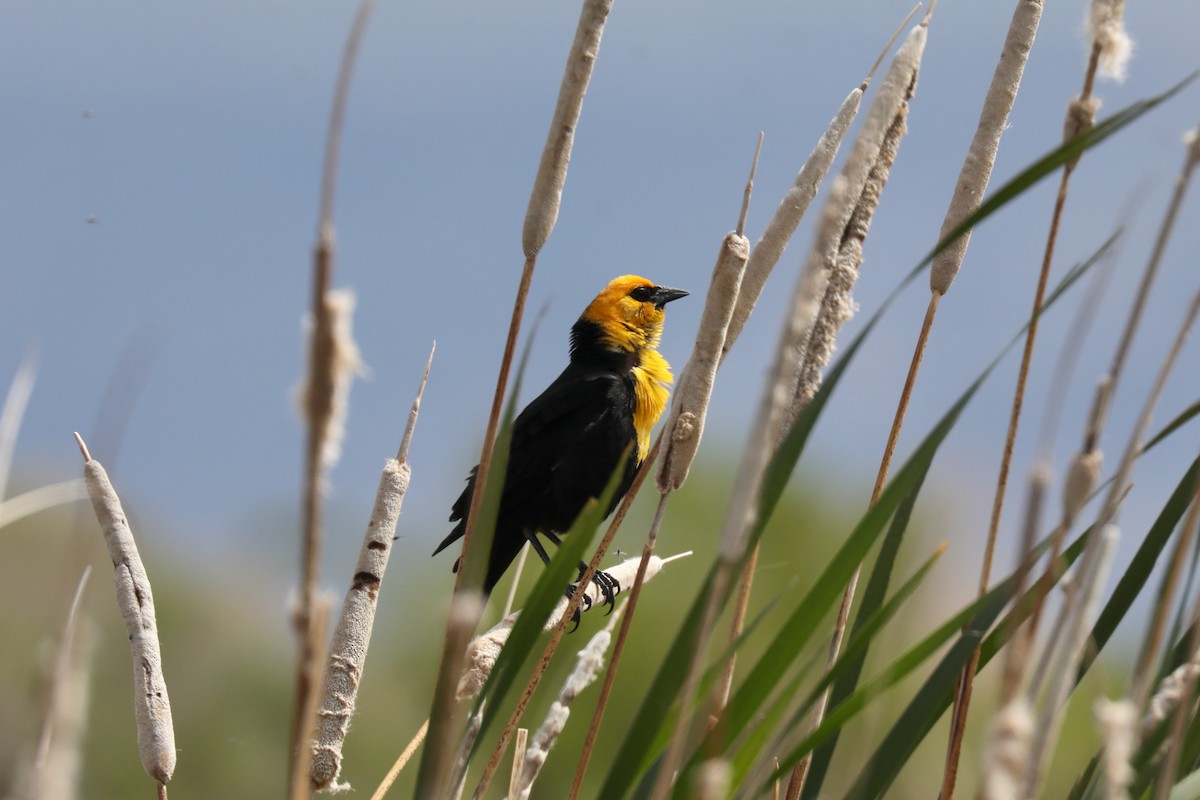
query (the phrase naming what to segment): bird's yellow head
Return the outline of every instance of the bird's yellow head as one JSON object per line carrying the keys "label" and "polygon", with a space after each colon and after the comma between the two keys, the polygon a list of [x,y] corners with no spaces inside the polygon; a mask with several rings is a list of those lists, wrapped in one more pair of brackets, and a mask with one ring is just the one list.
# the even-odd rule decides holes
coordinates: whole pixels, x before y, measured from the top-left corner
{"label": "bird's yellow head", "polygon": [[632,274],[613,279],[596,297],[582,314],[582,318],[597,325],[604,343],[615,349],[634,352],[655,347],[661,336],[665,305],[673,300],[686,296],[686,291],[659,286],[644,278]]}

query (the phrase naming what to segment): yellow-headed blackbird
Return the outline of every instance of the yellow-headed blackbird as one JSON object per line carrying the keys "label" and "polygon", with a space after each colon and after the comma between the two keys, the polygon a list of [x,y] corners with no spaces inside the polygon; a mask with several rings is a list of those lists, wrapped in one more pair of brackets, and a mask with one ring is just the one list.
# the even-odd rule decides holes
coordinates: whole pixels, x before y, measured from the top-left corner
{"label": "yellow-headed blackbird", "polygon": [[[559,534],[567,531],[588,500],[600,495],[627,452],[624,472],[606,514],[611,513],[628,490],[637,469],[649,452],[651,431],[667,402],[672,376],[669,365],[657,349],[667,303],[687,295],[685,291],[658,286],[639,276],[627,275],[614,279],[589,305],[571,329],[569,364],[554,381],[515,418],[508,463],[483,591],[489,594],[527,540],[547,564],[550,558],[536,537],[540,534],[557,545]],[[475,468],[471,471],[466,488],[453,506],[450,521],[459,523],[434,551],[434,555],[463,536],[475,483]],[[611,603],[613,580],[599,572],[597,580]]]}

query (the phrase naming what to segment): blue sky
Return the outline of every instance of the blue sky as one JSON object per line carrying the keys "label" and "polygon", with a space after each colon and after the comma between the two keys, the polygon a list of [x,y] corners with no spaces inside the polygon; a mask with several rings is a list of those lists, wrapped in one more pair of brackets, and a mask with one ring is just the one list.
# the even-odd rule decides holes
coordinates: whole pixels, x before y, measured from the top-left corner
{"label": "blue sky", "polygon": [[[302,434],[289,397],[302,372],[301,318],[307,308],[321,156],[333,83],[353,4],[313,2],[97,3],[15,0],[0,11],[0,114],[5,144],[0,156],[0,383],[6,383],[30,348],[39,352],[40,372],[15,456],[16,489],[80,474],[71,432],[79,429],[113,470],[124,499],[185,550],[241,548],[261,540],[264,527],[290,525],[297,509]],[[404,555],[423,559],[446,531],[445,516],[477,454],[521,261],[520,224],[578,11],[577,3],[519,1],[502,3],[380,3],[366,34],[349,104],[337,201],[337,284],[358,293],[355,333],[371,376],[354,386],[343,458],[331,477],[336,541],[357,542],[383,463],[395,450],[430,341],[439,347],[412,453],[414,479],[401,522]],[[662,350],[678,368],[687,358],[718,242],[734,224],[756,135],[767,134],[747,232],[753,241],[842,98],[858,83],[909,6],[898,2],[786,3],[616,3],[581,120],[559,223],[538,263],[529,308],[548,307],[533,348],[526,398],[562,369],[570,322],[610,277],[632,271],[698,295],[671,306]],[[1013,3],[945,1],[937,8],[905,140],[865,249],[856,327],[933,244],[1004,35]],[[1192,87],[1083,159],[1064,217],[1054,275],[1091,253],[1119,222],[1130,226],[1110,286],[1078,365],[1056,451],[1060,462],[1076,446],[1092,383],[1106,365],[1182,156],[1181,135],[1200,121],[1200,87]],[[975,233],[961,277],[943,302],[901,448],[904,454],[1020,325],[1029,308],[1053,199],[1054,179]],[[928,293],[918,281],[895,306],[851,373],[813,445],[833,493],[865,502]],[[968,412],[930,477],[943,493],[924,512],[971,564],[981,544],[1016,368],[1010,357]],[[1084,66],[1083,3],[1049,3],[995,171],[1002,181],[1058,143],[1066,101],[1080,88]],[[810,219],[801,227],[718,382],[703,458],[737,462],[795,275],[811,239]],[[1196,281],[1200,231],[1193,195],[1167,253],[1103,447],[1114,462]],[[1128,27],[1137,45],[1127,81],[1098,84],[1106,113],[1165,89],[1196,69],[1200,3],[1178,0],[1129,6]],[[1018,447],[1005,530],[1012,531],[1061,338],[1077,300],[1044,324]],[[1189,429],[1140,467],[1127,518],[1143,531],[1196,448]],[[1200,395],[1195,344],[1185,352],[1157,416],[1162,423]],[[113,374],[117,377],[116,415],[100,413]],[[129,418],[115,452],[113,420]]]}

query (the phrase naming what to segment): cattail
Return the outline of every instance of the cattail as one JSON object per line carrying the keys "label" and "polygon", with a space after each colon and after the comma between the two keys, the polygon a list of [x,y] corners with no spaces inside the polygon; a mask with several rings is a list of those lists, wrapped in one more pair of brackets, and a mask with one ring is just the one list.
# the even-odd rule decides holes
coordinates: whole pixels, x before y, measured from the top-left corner
{"label": "cattail", "polygon": [[804,164],[750,253],[722,349],[722,359],[729,350],[745,325],[770,273],[778,262],[827,173],[838,152],[845,134],[858,112],[865,87],[860,85],[851,91]]}
{"label": "cattail", "polygon": [[909,101],[914,92],[927,35],[927,20],[912,29],[892,62],[881,88],[872,103],[862,130],[855,142],[841,174],[845,192],[836,198],[832,194],[827,206],[826,219],[833,218],[832,224],[823,225],[809,256],[809,265],[818,264],[829,274],[820,309],[807,337],[800,369],[791,387],[791,398],[781,427],[785,431],[815,394],[821,383],[821,371],[832,356],[837,334],[855,310],[851,294],[862,260],[862,245],[906,128]]}
{"label": "cattail", "polygon": [[1135,750],[1135,733],[1137,718],[1137,710],[1134,703],[1127,699],[1111,701],[1106,698],[1100,698],[1094,703],[1093,710],[1103,747],[1102,766],[1104,800],[1129,800],[1128,788],[1136,774],[1130,763]]}
{"label": "cattail", "polygon": [[[466,666],[458,684],[457,697],[461,700],[476,696],[482,689],[498,657],[499,653],[511,632],[520,611],[515,611],[502,619],[490,629],[470,642],[466,650]],[[618,596],[624,588],[631,586],[635,578],[641,558],[635,556],[604,571],[619,584],[613,593]],[[665,559],[652,555],[648,560],[644,582],[651,580],[670,562],[691,555],[691,550]],[[587,611],[601,606],[605,599],[599,587],[593,582],[584,588],[584,595],[590,602],[584,601],[580,606],[580,611]],[[547,631],[552,630],[566,610],[569,601],[564,596],[558,602],[542,628]]]}
{"label": "cattail", "polygon": [[749,255],[748,239],[736,232],[731,232],[724,238],[713,272],[693,351],[676,390],[671,414],[664,429],[670,432],[671,443],[660,466],[657,479],[659,491],[665,493],[677,490],[685,481],[702,437],[706,412],[730,321]]}
{"label": "cattail", "polygon": [[1140,722],[1142,736],[1148,735],[1172,713],[1183,696],[1185,688],[1200,675],[1200,663],[1191,661],[1181,665],[1163,679],[1154,695],[1150,699],[1145,713]]}
{"label": "cattail", "polygon": [[1091,495],[1099,476],[1104,455],[1098,449],[1086,452],[1080,452],[1074,458],[1068,470],[1063,491],[1063,514],[1064,528],[1069,527]]}
{"label": "cattail", "polygon": [[1101,76],[1110,78],[1119,82],[1124,80],[1133,47],[1132,41],[1124,27],[1124,0],[1093,0],[1086,18],[1088,32],[1099,52],[1098,71]]}
{"label": "cattail", "polygon": [[719,758],[704,760],[698,765],[695,781],[695,791],[694,796],[699,800],[720,800],[729,796],[729,792],[732,775],[731,765],[727,760]]}
{"label": "cattail", "polygon": [[1011,701],[998,711],[989,729],[984,749],[980,792],[983,800],[1023,800],[1022,787],[1028,763],[1034,727],[1032,711],[1024,699],[1019,698]]}
{"label": "cattail", "polygon": [[526,800],[551,748],[564,729],[570,714],[570,707],[575,698],[594,681],[604,663],[604,657],[610,643],[614,626],[624,608],[615,612],[605,628],[596,633],[579,654],[576,666],[566,681],[558,697],[551,706],[544,721],[534,735],[525,755],[520,774],[520,800]]}
{"label": "cattail", "polygon": [[[994,71],[971,145],[956,182],[953,195],[938,238],[944,239],[978,208],[988,185],[998,150],[1000,138],[1006,126],[1040,22],[1044,0],[1021,0],[1014,12],[1000,58]],[[948,291],[962,264],[969,243],[970,233],[969,229],[935,257],[930,270],[930,285],[933,292],[942,296]]]}
{"label": "cattail", "polygon": [[119,499],[102,465],[91,457],[81,437],[76,432],[75,437],[85,460],[85,479],[114,569],[117,599],[128,636],[133,664],[135,713],[140,757],[144,770],[162,786],[170,781],[176,762],[176,755],[169,697],[164,679],[151,586]]}
{"label": "cattail", "polygon": [[547,240],[556,222],[574,138],[587,88],[597,56],[607,16],[612,6],[612,0],[585,0],[570,53],[568,57],[549,133],[542,154],[524,222],[522,244],[526,259],[533,259]]}
{"label": "cattail", "polygon": [[382,473],[373,509],[362,544],[354,573],[333,638],[326,667],[322,697],[318,707],[318,717],[310,773],[314,788],[333,787],[341,770],[342,747],[354,711],[356,696],[372,632],[379,591],[389,559],[398,519],[411,476],[411,470],[407,458],[433,356],[431,349],[396,458],[387,460]]}
{"label": "cattail", "polygon": [[327,469],[336,464],[340,456],[349,404],[349,393],[353,378],[365,375],[366,371],[352,334],[355,297],[351,290],[329,290],[324,295],[322,302],[327,320],[309,326],[311,336],[321,336],[320,331],[328,331],[324,342],[315,341],[311,344],[314,368],[298,399],[298,405],[310,425],[318,425],[321,432],[321,463]]}

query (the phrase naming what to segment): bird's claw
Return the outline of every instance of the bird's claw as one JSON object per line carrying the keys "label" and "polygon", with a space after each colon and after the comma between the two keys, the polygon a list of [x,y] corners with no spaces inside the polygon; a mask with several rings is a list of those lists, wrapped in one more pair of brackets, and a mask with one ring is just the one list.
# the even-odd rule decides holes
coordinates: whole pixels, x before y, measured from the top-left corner
{"label": "bird's claw", "polygon": [[[603,602],[608,608],[606,615],[611,614],[615,606],[616,595],[622,591],[620,582],[604,571],[598,570],[592,576],[592,583],[596,585],[603,598]],[[581,612],[590,610],[594,604],[592,597],[585,591],[581,598],[581,604],[577,606],[572,618],[574,625],[571,630],[572,633],[578,626],[581,620]],[[568,585],[565,593],[568,598],[573,597],[578,587],[578,579],[577,582]],[[579,578],[582,578],[587,566],[581,563]]]}

